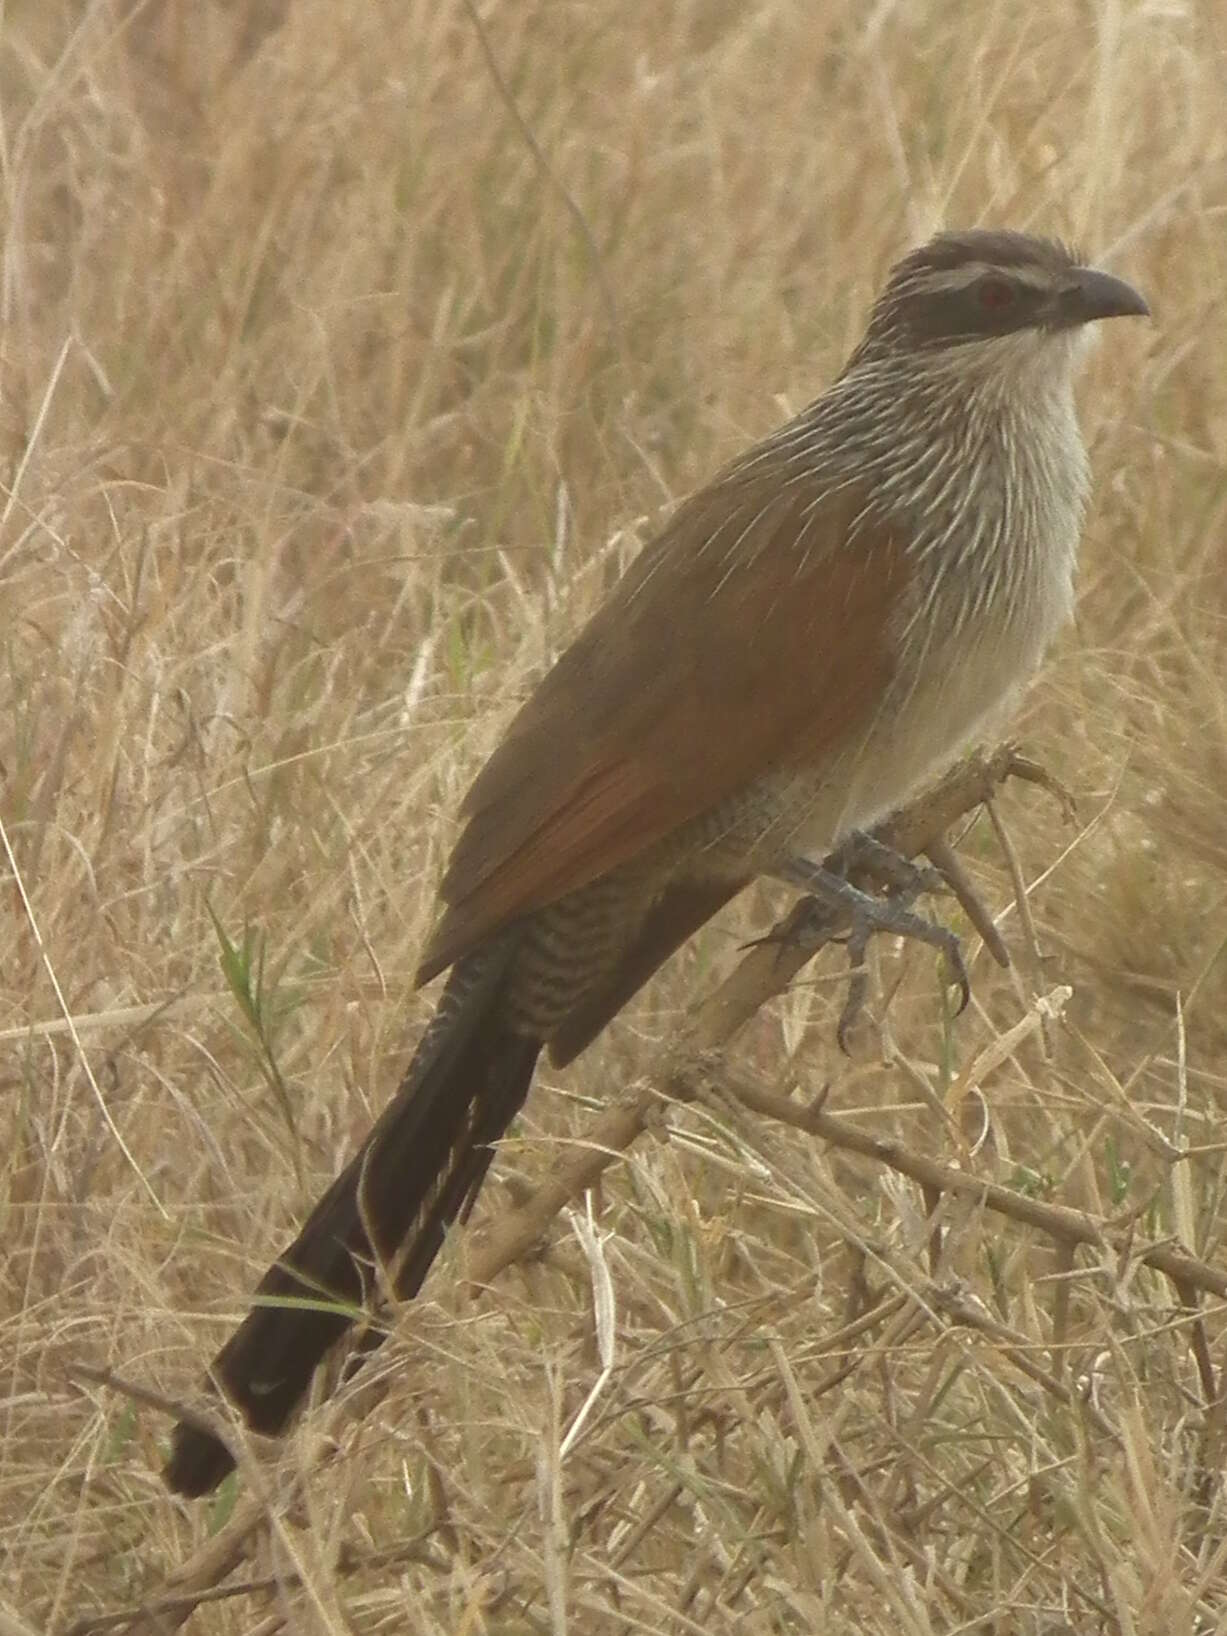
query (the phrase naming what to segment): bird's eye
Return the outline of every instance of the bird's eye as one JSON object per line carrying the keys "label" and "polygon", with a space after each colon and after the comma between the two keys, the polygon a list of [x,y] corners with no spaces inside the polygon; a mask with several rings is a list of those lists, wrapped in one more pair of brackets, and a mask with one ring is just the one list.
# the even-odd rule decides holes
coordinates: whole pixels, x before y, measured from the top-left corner
{"label": "bird's eye", "polygon": [[988,276],[978,280],[977,293],[980,306],[987,311],[1002,312],[1014,305],[1016,298],[1016,292],[1012,284],[1002,278],[994,276]]}

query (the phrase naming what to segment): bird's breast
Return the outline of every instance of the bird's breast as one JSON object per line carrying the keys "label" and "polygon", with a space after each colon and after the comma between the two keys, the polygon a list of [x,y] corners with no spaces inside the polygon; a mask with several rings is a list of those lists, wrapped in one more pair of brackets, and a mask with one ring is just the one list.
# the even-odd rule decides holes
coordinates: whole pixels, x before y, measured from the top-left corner
{"label": "bird's breast", "polygon": [[913,524],[912,578],[895,616],[895,670],[887,689],[837,749],[807,764],[771,770],[748,795],[749,809],[771,814],[755,852],[762,867],[783,850],[821,856],[853,829],[867,828],[909,799],[977,739],[1002,730],[1012,707],[1072,611],[1074,567],[1085,493],[1085,462],[1076,428],[1057,423],[1048,438],[1032,435],[1029,445],[1000,451],[989,478],[965,490],[972,498],[955,519],[929,519],[930,533]]}

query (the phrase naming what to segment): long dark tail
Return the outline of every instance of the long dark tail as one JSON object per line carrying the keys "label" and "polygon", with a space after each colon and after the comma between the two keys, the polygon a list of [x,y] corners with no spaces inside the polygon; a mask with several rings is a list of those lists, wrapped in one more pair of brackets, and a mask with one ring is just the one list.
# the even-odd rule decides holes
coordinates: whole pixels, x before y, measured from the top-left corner
{"label": "long dark tail", "polygon": [[[417,1293],[452,1223],[471,1201],[491,1164],[492,1148],[524,1103],[541,1042],[514,1033],[504,1020],[504,991],[518,939],[508,933],[458,963],[400,1087],[361,1148],[316,1206],[298,1237],[261,1279],[253,1308],[213,1362],[212,1377],[254,1430],[268,1435],[280,1432],[307,1391],[317,1364],[350,1326],[375,1285],[379,1265],[402,1299]],[[233,1468],[234,1458],[219,1440],[193,1424],[177,1424],[164,1478],[171,1489],[192,1497],[208,1492]],[[301,1307],[260,1303],[289,1297],[305,1302]]]}

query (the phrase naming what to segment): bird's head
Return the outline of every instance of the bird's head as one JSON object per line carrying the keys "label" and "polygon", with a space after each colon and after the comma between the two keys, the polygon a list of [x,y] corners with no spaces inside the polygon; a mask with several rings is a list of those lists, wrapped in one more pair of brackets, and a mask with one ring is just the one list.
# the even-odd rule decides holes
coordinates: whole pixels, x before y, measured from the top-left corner
{"label": "bird's head", "polygon": [[1145,299],[1129,283],[1085,263],[1061,242],[1012,231],[980,229],[941,233],[897,262],[874,306],[857,359],[893,359],[933,373],[958,372],[1006,381],[1039,371],[1065,379],[1091,324],[1101,319],[1150,313]]}

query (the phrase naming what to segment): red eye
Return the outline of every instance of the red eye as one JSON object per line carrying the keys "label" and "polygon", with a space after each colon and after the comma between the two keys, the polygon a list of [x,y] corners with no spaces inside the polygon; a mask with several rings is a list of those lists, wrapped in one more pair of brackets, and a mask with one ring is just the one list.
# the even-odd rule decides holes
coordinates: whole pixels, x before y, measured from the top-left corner
{"label": "red eye", "polygon": [[989,276],[981,279],[978,283],[977,288],[980,305],[986,310],[998,312],[1003,311],[1013,305],[1016,297],[1014,288],[1010,283],[1001,278]]}

